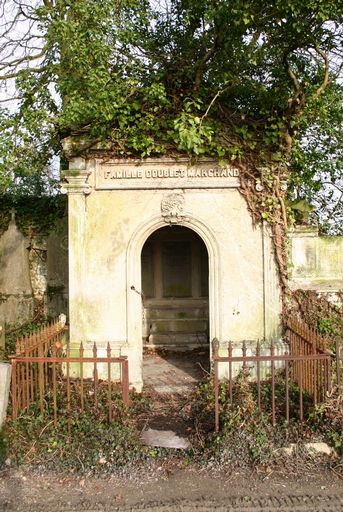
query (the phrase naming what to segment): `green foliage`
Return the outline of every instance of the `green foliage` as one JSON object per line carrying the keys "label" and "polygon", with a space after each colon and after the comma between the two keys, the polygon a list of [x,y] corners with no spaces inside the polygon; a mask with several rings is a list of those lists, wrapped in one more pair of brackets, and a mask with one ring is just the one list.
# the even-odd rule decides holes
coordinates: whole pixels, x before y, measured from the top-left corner
{"label": "green foliage", "polygon": [[49,196],[43,196],[39,197],[30,195],[0,195],[0,235],[8,228],[11,217],[11,210],[14,209],[16,225],[24,235],[28,237],[48,235],[57,226],[58,222],[66,216],[66,212],[67,200],[66,196],[61,195]]}
{"label": "green foliage", "polygon": [[[317,330],[329,340],[329,349],[335,351],[335,338],[342,338],[343,326],[343,321],[340,304],[334,305],[322,294],[320,296],[314,291],[297,290],[293,292],[293,306],[288,313],[290,315],[299,315],[303,319],[305,323],[314,329]],[[342,295],[337,299],[342,302]]]}
{"label": "green foliage", "polygon": [[57,421],[54,425],[52,393],[47,393],[44,398],[44,417],[42,417],[39,402],[31,404],[29,412],[22,412],[17,420],[6,422],[4,433],[8,456],[13,465],[24,465],[41,469],[50,469],[62,472],[92,475],[110,475],[114,473],[136,470],[138,464],[149,468],[158,459],[173,461],[184,458],[189,460],[190,453],[175,454],[175,450],[146,446],[142,446],[139,436],[143,424],[146,428],[147,415],[151,416],[151,394],[130,392],[130,408],[124,407],[120,391],[113,385],[111,398],[113,418],[112,422],[108,422],[108,389],[105,383],[99,381],[96,405],[93,386],[91,382],[84,381],[84,413],[80,407],[80,387],[78,381],[72,381],[72,390],[70,398],[70,410],[67,406],[66,386],[61,379],[57,387]]}
{"label": "green foliage", "polygon": [[[113,391],[112,399],[114,421],[107,423],[107,387],[99,385],[98,408],[96,408],[91,388],[86,386],[85,395],[85,412],[81,414],[77,386],[75,382],[71,396],[71,412],[67,410],[65,388],[60,381],[58,388],[58,419],[55,427],[53,419],[53,400],[51,394],[45,396],[45,417],[41,416],[39,404],[32,404],[29,412],[21,414],[17,420],[8,422],[3,430],[3,447],[13,464],[28,465],[71,473],[110,474],[119,470],[133,468],[137,463],[150,465],[155,459],[175,459],[175,454],[169,450],[142,446],[139,439],[139,426],[142,420],[146,423],[147,414],[153,414],[150,395],[131,393],[129,410],[122,406],[120,395]],[[241,372],[236,378],[233,388],[233,406],[228,402],[227,383],[220,383],[221,430],[218,434],[213,434],[214,403],[213,378],[199,385],[189,406],[194,426],[191,450],[178,454],[185,464],[192,462],[221,466],[228,464],[236,467],[290,463],[290,459],[282,455],[281,448],[296,442],[300,448],[303,442],[311,440],[312,436],[326,440],[342,454],[342,397],[333,394],[326,404],[313,408],[309,401],[309,413],[303,426],[294,417],[288,426],[282,419],[273,427],[268,413],[271,397],[271,387],[268,381],[263,389],[264,410],[258,411],[257,405],[256,388],[253,383],[247,381],[245,373]],[[284,381],[281,373],[277,376],[276,391],[277,403],[281,410],[284,398]],[[290,386],[290,400],[295,404],[299,399],[297,386]]]}
{"label": "green foliage", "polygon": [[[20,2],[19,15],[37,19],[37,33],[41,36],[43,50],[38,64],[27,67],[19,60],[10,66],[3,65],[3,78],[15,76],[18,106],[16,113],[1,111],[0,165],[2,169],[0,185],[4,191],[20,187],[33,191],[46,188],[52,156],[60,153],[60,139],[67,136],[86,136],[95,143],[106,143],[117,156],[144,156],[180,152],[193,156],[208,155],[245,162],[254,167],[275,165],[273,172],[277,174],[279,164],[291,164],[291,191],[311,201],[323,184],[325,170],[335,182],[341,169],[340,141],[342,130],[340,110],[342,88],[336,75],[341,48],[342,7],[334,0],[312,0],[305,3],[299,0],[216,2],[205,0],[172,0],[163,6],[146,0],[102,0],[82,0],[75,2],[60,0],[54,2],[37,2],[37,6],[30,7]],[[264,219],[275,220],[275,213],[261,205]]]}
{"label": "green foliage", "polygon": [[[340,335],[342,331],[341,332],[342,325],[337,325],[337,318],[336,318],[332,315],[333,316],[323,317],[318,319],[318,329],[321,334],[326,335],[334,336],[338,336]],[[339,323],[342,324],[342,322]]]}
{"label": "green foliage", "polygon": [[45,395],[44,402],[44,416],[41,415],[39,402],[31,404],[29,411],[21,414],[18,419],[6,423],[4,432],[6,437],[7,455],[14,464],[38,466],[62,471],[95,474],[111,473],[115,468],[132,465],[138,460],[143,460],[148,456],[147,451],[141,444],[132,416],[139,413],[144,406],[141,399],[135,395],[131,395],[132,408],[130,414],[122,404],[121,396],[113,389],[112,394],[112,405],[113,421],[108,421],[107,387],[100,385],[98,389],[98,401],[96,406],[92,389],[85,382],[84,413],[80,409],[80,389],[74,384],[70,400],[70,412],[68,412],[65,384],[59,381],[57,389],[58,419],[54,424],[52,392]]}
{"label": "green foliage", "polygon": [[289,382],[289,403],[291,420],[288,425],[285,420],[285,382],[283,372],[277,372],[275,380],[275,400],[277,424],[273,426],[271,422],[272,398],[272,388],[269,378],[261,384],[261,411],[258,407],[257,383],[249,380],[249,371],[242,370],[234,380],[232,391],[232,404],[229,398],[228,384],[224,382],[220,383],[219,391],[220,427],[219,433],[213,435],[214,425],[214,399],[213,376],[197,387],[192,404],[192,417],[196,434],[194,441],[196,449],[195,453],[204,463],[233,464],[237,467],[246,466],[253,466],[257,464],[272,464],[283,460],[280,449],[287,446],[291,443],[301,444],[315,436],[324,438],[331,444],[340,442],[341,411],[335,411],[329,421],[323,420],[330,411],[330,406],[316,409],[313,402],[307,394],[303,393],[304,417],[305,421],[302,425],[299,420],[299,389],[297,385]]}
{"label": "green foliage", "polygon": [[322,232],[329,232],[333,234],[341,234],[343,223],[343,205],[342,201],[343,183],[343,154],[341,141],[343,136],[343,126],[342,121],[343,117],[342,84],[333,82],[327,88],[325,93],[317,103],[307,108],[299,127],[299,134],[293,147],[292,156],[292,170],[290,184],[292,190],[297,201],[305,199],[312,207],[319,222]]}
{"label": "green foliage", "polygon": [[[229,402],[228,384],[222,381],[219,385],[219,403],[221,423],[221,428],[225,430],[227,428],[227,424],[231,425],[233,417],[245,415],[249,418],[251,414],[254,416],[258,407],[257,383],[249,378],[249,370],[242,370],[238,374],[233,383],[232,396],[232,404]],[[209,431],[213,429],[214,413],[214,394],[213,379],[211,376],[207,381],[198,385],[194,397],[194,403],[192,407],[192,411],[197,419],[201,423],[203,431]],[[277,371],[275,378],[275,414],[281,424],[285,421],[285,380],[283,371]],[[270,419],[272,408],[272,388],[271,379],[270,377],[261,383],[261,420]],[[296,384],[289,382],[289,400],[290,416],[295,421],[299,421],[299,388]],[[310,414],[313,408],[313,402],[307,394],[303,391],[303,404],[306,417]]]}
{"label": "green foliage", "polygon": [[339,393],[337,389],[334,389],[324,404],[318,405],[312,417],[312,424],[314,429],[323,436],[326,441],[334,448],[341,457],[343,457],[343,399],[342,394]]}
{"label": "green foliage", "polygon": [[[75,415],[71,421],[69,428],[67,418],[61,417],[55,427],[52,421],[35,414],[22,416],[21,418],[6,425],[7,447],[8,456],[17,465],[27,464],[38,465],[52,469],[73,472],[102,473],[111,472],[114,468],[133,463],[142,456],[142,449],[136,432],[133,427],[116,420],[108,424],[104,423],[99,416],[89,413],[81,415]],[[33,445],[35,449],[30,454]]]}
{"label": "green foliage", "polygon": [[36,80],[29,74],[22,72],[18,80],[17,87],[20,91],[20,107],[18,111],[12,112],[0,109],[0,195],[9,193],[23,195],[27,194],[39,196],[45,193],[55,192],[57,185],[57,180],[53,176],[51,168],[54,157],[60,150],[59,142],[56,132],[56,127],[52,120],[56,110],[49,95],[49,91],[47,87],[47,77],[40,77]]}

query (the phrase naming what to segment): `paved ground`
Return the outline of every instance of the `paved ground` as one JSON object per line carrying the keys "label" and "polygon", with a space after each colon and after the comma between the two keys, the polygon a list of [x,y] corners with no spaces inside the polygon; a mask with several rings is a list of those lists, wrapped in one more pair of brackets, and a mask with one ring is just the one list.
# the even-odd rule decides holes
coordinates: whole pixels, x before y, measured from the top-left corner
{"label": "paved ground", "polygon": [[190,391],[199,381],[203,379],[209,368],[209,354],[204,350],[202,351],[195,351],[184,353],[181,352],[159,353],[152,352],[144,355],[143,364],[143,379],[144,385],[150,386],[158,393],[182,393]]}
{"label": "paved ground", "polygon": [[153,446],[176,448],[185,448],[189,444],[187,439],[189,431],[190,423],[183,411],[189,401],[190,392],[194,389],[197,383],[206,377],[209,366],[209,356],[207,351],[202,350],[187,352],[151,352],[144,355],[143,364],[143,380],[145,388],[151,395],[151,411],[146,418],[142,418],[141,425],[143,443]]}

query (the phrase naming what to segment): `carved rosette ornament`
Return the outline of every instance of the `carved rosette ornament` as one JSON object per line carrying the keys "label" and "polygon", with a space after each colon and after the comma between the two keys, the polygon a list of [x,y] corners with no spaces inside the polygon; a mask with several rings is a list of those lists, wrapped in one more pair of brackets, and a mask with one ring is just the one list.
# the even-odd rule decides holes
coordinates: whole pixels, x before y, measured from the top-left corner
{"label": "carved rosette ornament", "polygon": [[172,193],[167,195],[162,199],[161,204],[161,214],[166,223],[173,224],[177,224],[181,222],[185,218],[184,209],[185,199],[183,193]]}

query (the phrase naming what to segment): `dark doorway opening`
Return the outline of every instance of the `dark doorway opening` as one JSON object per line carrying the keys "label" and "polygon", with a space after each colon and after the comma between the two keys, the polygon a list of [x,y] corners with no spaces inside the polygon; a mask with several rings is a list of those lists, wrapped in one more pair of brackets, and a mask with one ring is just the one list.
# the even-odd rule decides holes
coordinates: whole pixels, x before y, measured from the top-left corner
{"label": "dark doorway opening", "polygon": [[201,347],[208,344],[209,331],[208,280],[208,255],[206,247],[201,238],[189,228],[178,226],[160,228],[148,238],[142,250],[142,284],[144,312],[143,317],[143,341],[145,346],[158,348],[188,350]]}
{"label": "dark doorway opening", "polygon": [[143,379],[145,384],[150,384],[157,392],[180,392],[189,390],[206,375],[209,365],[209,315],[208,284],[209,270],[207,249],[202,239],[191,229],[181,226],[168,226],[157,230],[149,237],[143,247],[141,257],[143,304],[143,344],[144,350]]}

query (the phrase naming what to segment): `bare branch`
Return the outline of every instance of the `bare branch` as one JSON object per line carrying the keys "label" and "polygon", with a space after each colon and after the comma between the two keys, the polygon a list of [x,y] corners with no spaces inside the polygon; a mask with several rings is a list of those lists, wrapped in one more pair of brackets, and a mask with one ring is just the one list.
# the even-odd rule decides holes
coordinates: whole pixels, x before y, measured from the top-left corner
{"label": "bare branch", "polygon": [[296,92],[299,92],[301,88],[298,80],[295,73],[290,64],[286,56],[285,55],[284,61],[287,73],[291,80],[293,84],[293,86]]}
{"label": "bare branch", "polygon": [[[5,30],[1,35],[1,37],[4,37],[11,32],[11,31],[14,27],[18,21],[20,14],[18,11],[12,21],[6,22],[4,22],[4,23],[0,25],[1,28],[5,28]],[[3,13],[2,16],[3,18]]]}
{"label": "bare branch", "polygon": [[321,48],[316,48],[316,52],[321,56],[324,62],[324,78],[322,83],[320,86],[316,91],[313,96],[313,99],[317,99],[322,93],[325,89],[329,83],[329,66],[328,57],[327,53],[320,49]]}
{"label": "bare branch", "polygon": [[200,60],[198,66],[195,76],[193,91],[194,93],[198,92],[200,87],[205,68],[205,66],[208,61],[214,54],[216,50],[216,44],[210,48]]}
{"label": "bare branch", "polygon": [[326,181],[322,182],[322,185],[327,185],[332,186],[337,189],[337,190],[343,194],[343,188],[340,187],[335,183],[329,181]]}
{"label": "bare branch", "polygon": [[19,97],[8,97],[10,98],[6,98],[0,99],[0,103],[3,103],[15,101],[22,99]]}
{"label": "bare branch", "polygon": [[200,120],[199,129],[199,131],[201,127],[204,119],[206,118],[210,110],[219,96],[228,88],[228,86],[218,91],[212,99],[203,115]]}
{"label": "bare branch", "polygon": [[[1,75],[0,76],[0,80],[5,80],[13,78],[17,78],[23,70],[24,69],[20,69],[15,72],[7,74]],[[25,71],[29,73],[38,73],[42,72],[47,68],[44,66],[40,67],[32,68],[26,68]]]}
{"label": "bare branch", "polygon": [[9,62],[5,62],[1,64],[0,69],[2,69],[12,67],[16,67],[20,64],[24,62],[30,62],[34,60],[36,60],[44,56],[46,49],[46,47],[42,47],[44,48],[37,54],[33,55],[26,55],[22,57]]}
{"label": "bare branch", "polygon": [[339,198],[338,199],[335,204],[327,218],[327,221],[331,220],[334,216],[339,207],[341,206],[343,198],[343,191],[342,191]]}

